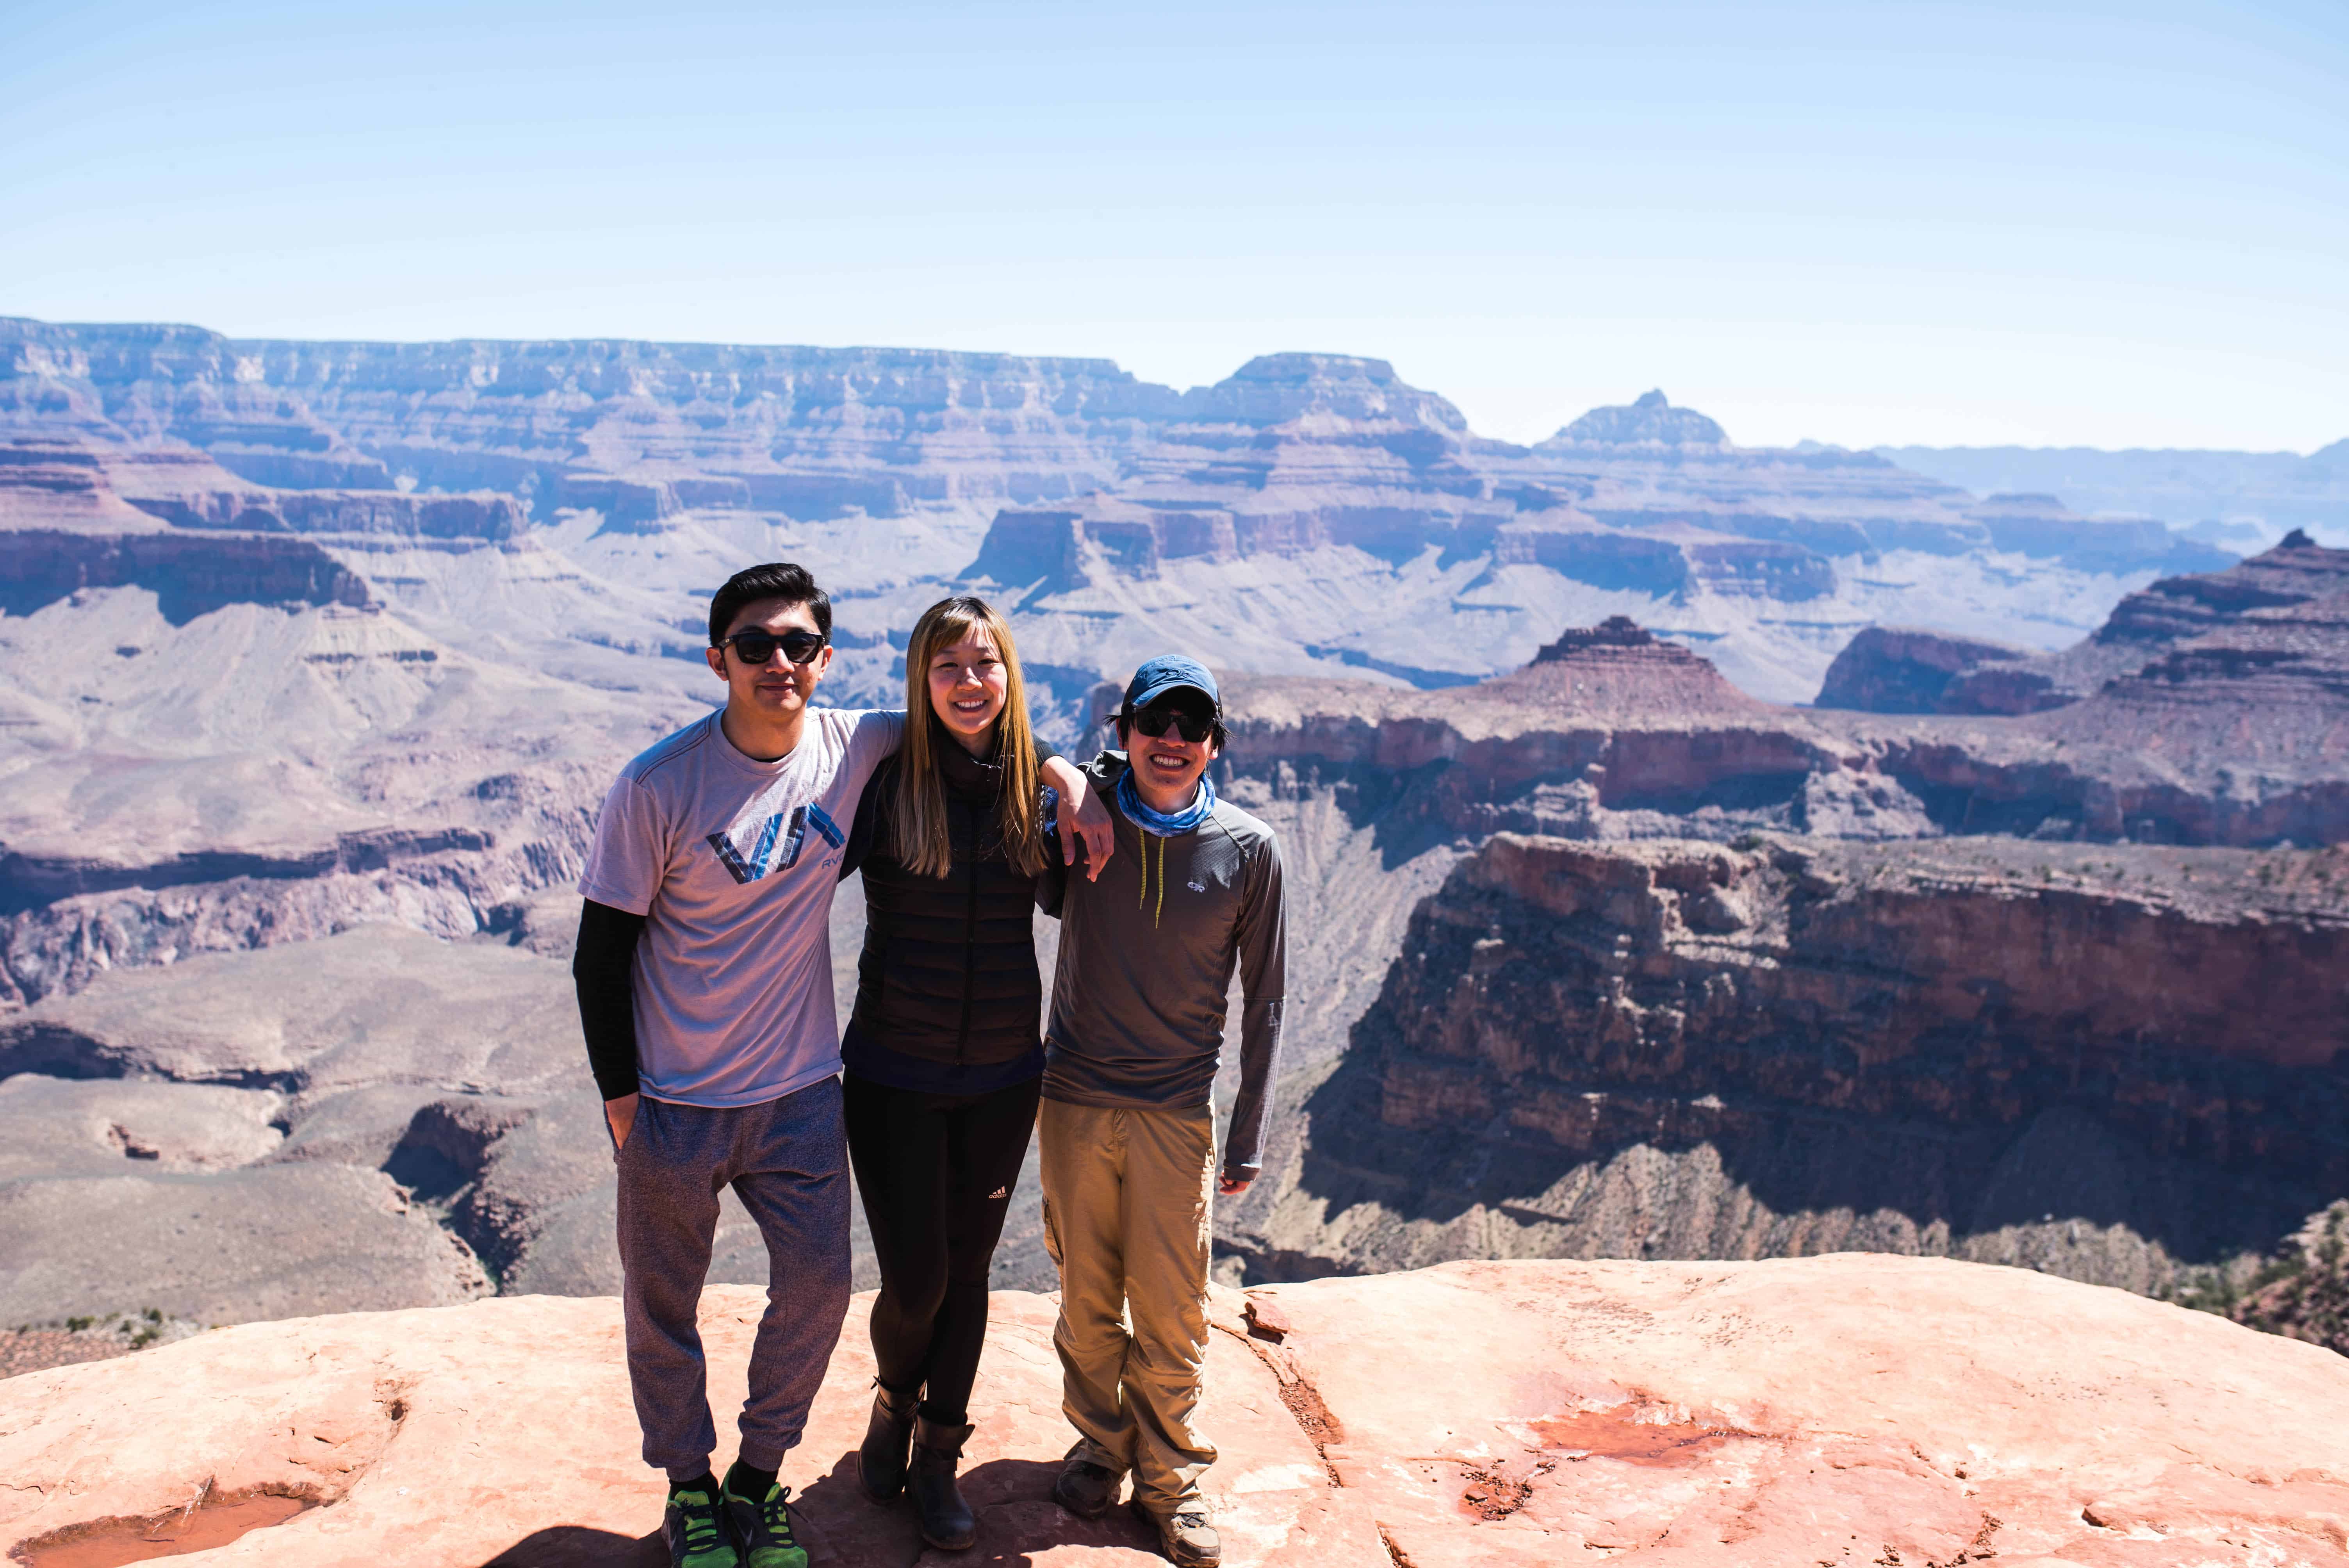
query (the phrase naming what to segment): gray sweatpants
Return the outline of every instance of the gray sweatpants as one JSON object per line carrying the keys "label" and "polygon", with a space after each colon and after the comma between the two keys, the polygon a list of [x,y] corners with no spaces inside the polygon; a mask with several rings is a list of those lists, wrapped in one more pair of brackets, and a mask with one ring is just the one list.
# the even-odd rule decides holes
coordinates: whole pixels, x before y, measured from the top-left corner
{"label": "gray sweatpants", "polygon": [[747,1108],[709,1109],[641,1099],[629,1137],[617,1154],[617,1235],[623,1268],[626,1338],[634,1402],[644,1436],[643,1458],[675,1480],[691,1479],[708,1468],[716,1440],[696,1315],[712,1250],[720,1190],[730,1183],[760,1229],[771,1260],[767,1305],[754,1340],[746,1400],[740,1420],[741,1460],[759,1469],[775,1469],[799,1439],[843,1326],[850,1294],[849,1202],[840,1082],[830,1078],[780,1099]]}

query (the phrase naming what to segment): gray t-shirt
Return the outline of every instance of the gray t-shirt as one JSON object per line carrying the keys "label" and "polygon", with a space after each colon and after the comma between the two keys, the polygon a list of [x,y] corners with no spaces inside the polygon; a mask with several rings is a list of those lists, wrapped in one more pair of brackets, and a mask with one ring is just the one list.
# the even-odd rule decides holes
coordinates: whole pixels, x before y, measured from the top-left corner
{"label": "gray t-shirt", "polygon": [[726,739],[716,713],[664,739],[628,763],[605,799],[579,888],[584,897],[647,918],[632,974],[641,1092],[655,1099],[715,1109],[767,1103],[840,1070],[828,923],[842,850],[864,787],[876,767],[898,748],[905,720],[899,712],[812,709],[795,750],[773,763],[751,759]]}

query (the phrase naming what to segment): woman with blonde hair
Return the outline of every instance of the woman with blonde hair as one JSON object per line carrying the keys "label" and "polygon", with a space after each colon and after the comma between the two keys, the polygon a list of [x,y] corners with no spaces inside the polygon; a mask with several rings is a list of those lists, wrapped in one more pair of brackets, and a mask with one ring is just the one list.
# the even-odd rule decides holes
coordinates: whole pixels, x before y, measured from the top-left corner
{"label": "woman with blonde hair", "polygon": [[1031,909],[1057,911],[1064,858],[1040,799],[1039,767],[1054,754],[1033,737],[1009,625],[982,599],[958,595],[930,606],[914,628],[906,649],[907,720],[902,748],[872,777],[860,803],[842,871],[863,870],[867,913],[855,1005],[842,1044],[849,1152],[879,1259],[882,1284],[870,1322],[879,1376],[870,1427],[860,1453],[863,1487],[879,1502],[911,1490],[925,1541],[946,1551],[972,1545],[976,1522],[955,1481],[961,1450],[973,1429],[966,1409],[985,1335],[990,1262],[1030,1142],[1045,1062]]}

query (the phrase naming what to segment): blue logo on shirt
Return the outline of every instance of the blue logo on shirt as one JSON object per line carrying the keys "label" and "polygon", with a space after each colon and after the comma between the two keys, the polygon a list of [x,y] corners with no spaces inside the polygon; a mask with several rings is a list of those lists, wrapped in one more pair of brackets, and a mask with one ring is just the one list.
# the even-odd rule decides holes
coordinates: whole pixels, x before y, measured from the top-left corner
{"label": "blue logo on shirt", "polygon": [[844,844],[844,834],[819,805],[811,804],[770,816],[761,823],[753,847],[747,856],[738,849],[727,832],[708,834],[707,841],[738,884],[761,880],[771,871],[785,871],[795,867],[810,828],[836,850]]}

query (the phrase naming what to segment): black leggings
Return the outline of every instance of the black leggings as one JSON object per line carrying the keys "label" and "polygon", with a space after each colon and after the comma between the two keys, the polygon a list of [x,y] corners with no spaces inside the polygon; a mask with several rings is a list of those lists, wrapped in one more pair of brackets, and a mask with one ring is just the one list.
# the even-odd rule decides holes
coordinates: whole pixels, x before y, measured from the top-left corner
{"label": "black leggings", "polygon": [[845,1122],[850,1156],[878,1257],[882,1284],[871,1317],[871,1334],[882,1383],[897,1394],[925,1388],[922,1414],[942,1426],[962,1426],[985,1337],[990,1263],[1035,1123],[1041,1078],[977,1096],[938,1095],[885,1088],[849,1073],[845,1079]]}

